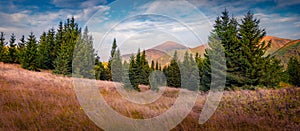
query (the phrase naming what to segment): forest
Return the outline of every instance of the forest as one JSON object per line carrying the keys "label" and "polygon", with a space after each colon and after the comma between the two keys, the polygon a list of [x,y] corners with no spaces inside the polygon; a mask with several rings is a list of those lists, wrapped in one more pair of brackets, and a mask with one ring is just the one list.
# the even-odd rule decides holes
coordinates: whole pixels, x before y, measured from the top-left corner
{"label": "forest", "polygon": [[[139,85],[150,85],[151,89],[155,90],[159,89],[158,86],[166,85],[170,87],[181,88],[186,88],[190,90],[195,90],[208,91],[212,85],[211,84],[218,81],[212,81],[212,77],[226,77],[225,86],[227,90],[242,89],[254,89],[258,87],[269,88],[280,88],[280,82],[284,82],[296,86],[300,86],[300,62],[297,58],[291,57],[285,68],[282,62],[278,59],[271,55],[265,55],[267,49],[270,48],[271,41],[260,42],[265,35],[267,30],[260,28],[260,20],[255,18],[253,13],[249,12],[245,14],[240,22],[235,18],[225,9],[215,21],[214,26],[209,37],[208,44],[210,48],[206,49],[203,58],[199,54],[193,55],[186,51],[183,60],[178,60],[176,50],[169,65],[163,66],[156,61],[147,61],[147,57],[145,51],[138,50],[136,55],[132,55],[129,61],[123,61],[121,55],[116,39],[112,40],[112,47],[109,62],[102,61],[93,47],[93,38],[90,34],[87,26],[82,30],[75,21],[74,17],[63,22],[59,22],[57,29],[52,28],[42,34],[38,40],[32,32],[26,39],[24,35],[17,41],[16,35],[12,33],[9,40],[5,40],[5,34],[1,31],[0,38],[0,62],[8,63],[21,64],[22,68],[34,71],[46,70],[50,70],[55,74],[70,76],[84,78],[118,82],[121,82],[125,88],[139,91]],[[224,50],[225,59],[219,59],[221,50]],[[214,69],[211,65],[218,65]],[[165,78],[160,72],[164,73]]]}

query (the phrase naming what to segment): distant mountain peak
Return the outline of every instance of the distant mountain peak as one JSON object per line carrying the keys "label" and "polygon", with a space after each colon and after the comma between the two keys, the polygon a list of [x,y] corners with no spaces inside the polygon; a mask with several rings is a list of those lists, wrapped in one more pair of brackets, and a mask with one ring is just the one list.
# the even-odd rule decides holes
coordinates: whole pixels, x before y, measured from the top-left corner
{"label": "distant mountain peak", "polygon": [[167,41],[163,43],[152,48],[150,49],[153,49],[167,52],[169,51],[176,50],[189,49],[189,48],[185,46],[175,42],[171,41]]}

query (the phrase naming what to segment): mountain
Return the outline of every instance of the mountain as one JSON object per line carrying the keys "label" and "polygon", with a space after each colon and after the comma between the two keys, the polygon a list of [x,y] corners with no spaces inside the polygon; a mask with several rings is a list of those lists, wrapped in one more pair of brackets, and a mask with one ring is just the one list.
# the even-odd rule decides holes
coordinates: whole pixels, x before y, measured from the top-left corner
{"label": "mountain", "polygon": [[[165,52],[151,48],[152,49],[149,49],[145,51],[146,53],[146,59],[147,59],[149,64],[151,64],[151,62],[152,60],[156,62],[157,60],[160,63],[162,63],[162,65],[165,65],[165,63],[168,63],[171,59],[170,60],[171,56],[170,56]],[[130,58],[132,54],[125,54],[127,55],[122,55],[122,60],[125,61],[129,62],[130,60]],[[137,55],[135,54],[137,53],[133,54],[133,55]]]}
{"label": "mountain", "polygon": [[[208,46],[208,44],[204,44],[193,48],[190,48],[175,42],[171,41],[167,41],[163,43],[147,50],[146,51],[147,61],[148,59],[149,64],[150,64],[152,60],[157,61],[163,66],[169,63],[176,49],[178,56],[178,57],[181,61],[182,60],[185,53],[187,51],[193,54],[194,56],[197,52],[202,58],[204,56],[205,50]],[[288,43],[292,41],[293,40],[288,39],[271,36],[266,36],[260,41],[267,41],[265,42],[271,41],[271,47],[266,51],[266,55],[268,54],[272,54],[278,50],[279,49],[283,47]],[[125,54],[127,55],[122,55],[122,59],[127,61],[128,62],[130,58],[131,54]]]}
{"label": "mountain", "polygon": [[282,38],[271,36],[266,36],[260,41],[264,41],[266,42],[271,41],[271,46],[266,52],[267,56],[269,54],[272,54],[282,47],[286,44],[292,41],[293,40]]}
{"label": "mountain", "polygon": [[164,42],[165,43],[159,45],[152,48],[150,49],[153,49],[165,52],[176,50],[189,49],[188,47],[182,45],[175,42],[169,41],[168,41]]}
{"label": "mountain", "polygon": [[195,55],[197,52],[202,58],[204,56],[205,50],[208,46],[207,44],[203,44],[205,45],[201,45],[190,49],[191,52]]}
{"label": "mountain", "polygon": [[295,57],[300,58],[300,39],[296,40],[295,40],[288,43],[284,46],[282,47],[273,54],[276,58],[280,59],[282,63],[287,64],[290,58],[294,56]]}
{"label": "mountain", "polygon": [[[180,50],[185,50],[189,49],[189,48],[178,43],[171,41],[167,41],[159,45],[152,48],[148,49],[144,52],[146,52],[147,59],[150,65],[152,60],[155,61],[157,61],[163,66],[170,62],[171,58],[172,57],[175,50],[179,50],[177,51],[180,52],[182,51]],[[132,54],[125,54],[127,55],[122,55],[123,62],[124,61],[126,60],[128,63]],[[135,54],[132,55],[136,55],[136,52]],[[178,53],[180,54],[182,53]]]}

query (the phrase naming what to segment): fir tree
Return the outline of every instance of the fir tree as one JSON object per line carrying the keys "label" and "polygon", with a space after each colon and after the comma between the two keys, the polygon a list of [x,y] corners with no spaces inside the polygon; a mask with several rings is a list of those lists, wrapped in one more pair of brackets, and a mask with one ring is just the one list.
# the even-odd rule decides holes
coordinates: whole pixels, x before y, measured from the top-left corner
{"label": "fir tree", "polygon": [[[280,76],[280,72],[277,70],[281,70],[278,62],[269,56],[264,57],[264,55],[266,51],[270,46],[270,41],[268,42],[260,42],[262,39],[266,34],[265,30],[264,29],[260,29],[259,26],[260,20],[257,19],[253,17],[253,15],[250,11],[243,17],[242,22],[239,26],[239,36],[241,44],[242,55],[240,65],[241,69],[242,67],[243,74],[243,78],[245,78],[244,83],[245,85],[254,86],[262,84],[268,86],[272,86],[273,84],[269,85],[266,83],[272,83],[274,82],[273,78],[269,80],[265,78],[267,78],[271,75],[276,76]],[[272,66],[277,68],[273,68],[269,69],[269,64],[272,64]],[[264,79],[264,83],[261,83],[260,79]],[[270,72],[277,73],[275,74],[270,74]],[[280,79],[279,77],[275,79]],[[265,70],[268,69],[269,71]],[[274,83],[275,84],[279,82]]]}
{"label": "fir tree", "polygon": [[214,25],[213,33],[217,36],[221,43],[224,48],[225,55],[226,59],[226,64],[227,68],[226,75],[226,86],[228,87],[239,86],[243,84],[242,80],[240,76],[241,72],[240,65],[239,67],[240,62],[239,59],[241,55],[240,47],[241,47],[240,43],[239,43],[237,35],[238,35],[238,27],[237,29],[238,24],[235,18],[231,18],[229,17],[229,13],[226,8],[222,13],[222,16],[217,18]]}
{"label": "fir tree", "polygon": [[48,48],[50,54],[49,59],[49,64],[48,68],[50,69],[54,69],[54,61],[56,57],[55,46],[56,46],[55,43],[55,31],[52,27],[50,30],[48,30],[46,41],[47,39],[47,45],[49,46],[49,50]]}
{"label": "fir tree", "polygon": [[51,46],[49,42],[47,40],[47,35],[44,31],[42,35],[41,35],[39,44],[38,49],[38,56],[39,68],[44,69],[51,69],[52,64],[50,50],[51,52]]}
{"label": "fir tree", "polygon": [[86,26],[85,29],[82,35],[79,39],[74,52],[73,61],[73,72],[76,77],[80,77],[89,78],[91,79],[94,78],[94,72],[95,58],[93,46],[93,40],[91,36],[89,36],[88,28]]}
{"label": "fir tree", "polygon": [[14,33],[12,33],[10,38],[9,45],[7,60],[8,63],[17,63],[17,50],[15,42],[16,40]]}
{"label": "fir tree", "polygon": [[107,76],[107,72],[102,63],[100,60],[99,56],[96,56],[95,65],[95,75],[97,80],[108,80]]}
{"label": "fir tree", "polygon": [[112,80],[112,75],[111,68],[112,60],[117,49],[117,46],[116,39],[114,38],[111,51],[110,57],[108,62],[108,66],[107,66],[109,73],[108,71],[108,76],[109,80]]}
{"label": "fir tree", "polygon": [[194,91],[198,90],[199,83],[199,75],[196,63],[191,53],[190,55],[187,50],[184,55],[184,58],[182,63],[180,63],[181,85],[182,88],[185,88],[190,90],[194,90]]}
{"label": "fir tree", "polygon": [[[63,26],[63,27],[62,31],[59,29],[57,34],[59,35],[56,39],[56,43],[55,47],[59,45],[60,45],[59,50],[58,48],[57,56],[54,61],[54,68],[55,68],[53,72],[56,73],[60,74],[67,75],[71,74],[72,68],[72,62],[74,50],[79,38],[80,38],[81,33],[81,29],[79,28],[77,23],[75,23],[75,20],[72,16],[72,19],[67,19],[66,23]],[[60,26],[59,28],[61,28],[62,25],[58,25]],[[57,42],[61,42],[62,43],[57,43]]]}
{"label": "fir tree", "polygon": [[289,83],[293,84],[294,85],[299,87],[300,85],[300,61],[298,60],[294,57],[290,58],[290,59],[288,63],[287,71],[286,71],[288,74],[288,79]]}
{"label": "fir tree", "polygon": [[111,65],[111,72],[112,80],[116,82],[121,82],[122,80],[122,72],[123,74],[122,68],[123,70],[122,65],[122,61],[120,53],[120,50],[116,50],[115,54],[114,52],[114,57],[112,58]]}
{"label": "fir tree", "polygon": [[167,80],[167,85],[173,87],[181,87],[181,78],[180,71],[178,63],[177,51],[175,51],[172,59],[169,66],[167,66],[164,72],[166,74]]}
{"label": "fir tree", "polygon": [[151,64],[151,69],[152,71],[155,70],[154,65],[154,61],[152,59]]}
{"label": "fir tree", "polygon": [[18,63],[22,63],[22,59],[23,59],[26,46],[25,36],[23,34],[22,37],[18,40],[20,41],[17,46],[18,50],[17,51],[17,61]]}
{"label": "fir tree", "polygon": [[140,60],[141,71],[140,84],[149,85],[149,80],[150,70],[148,62],[146,59],[146,54],[144,49],[141,56],[141,62]]}
{"label": "fir tree", "polygon": [[208,48],[205,50],[203,68],[203,75],[201,79],[201,83],[200,90],[205,91],[207,91],[211,89],[216,90],[221,90],[224,85],[225,85],[226,69],[226,59],[223,53],[224,49],[221,42],[216,34],[212,33],[209,38],[209,40],[208,44],[210,48]]}
{"label": "fir tree", "polygon": [[5,44],[6,46],[4,34],[5,33],[1,32],[0,37],[0,60],[1,62],[5,62],[6,60],[5,53],[6,55],[6,51]]}
{"label": "fir tree", "polygon": [[[125,88],[134,89],[138,91],[140,91],[139,87],[138,89],[139,81],[139,74],[136,73],[139,73],[138,70],[137,64],[135,58],[133,54],[132,56],[131,54],[129,67],[128,74],[130,82],[129,84],[127,81],[127,79],[122,80],[127,83],[124,83]],[[125,76],[127,75],[125,71]]]}
{"label": "fir tree", "polygon": [[21,65],[24,68],[30,70],[38,71],[38,67],[37,54],[37,43],[35,35],[32,32],[29,36],[28,40],[27,41],[27,46],[26,46],[23,58]]}
{"label": "fir tree", "polygon": [[159,65],[158,61],[156,61],[155,70],[161,70],[159,69]]}

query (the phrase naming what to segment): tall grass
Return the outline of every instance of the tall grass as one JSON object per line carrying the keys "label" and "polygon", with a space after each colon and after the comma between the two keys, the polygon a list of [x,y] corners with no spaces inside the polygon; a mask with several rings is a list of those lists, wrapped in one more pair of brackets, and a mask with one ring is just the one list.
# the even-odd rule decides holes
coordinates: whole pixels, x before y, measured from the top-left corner
{"label": "tall grass", "polygon": [[[40,72],[33,72],[22,69],[17,65],[6,64],[0,63],[0,130],[100,130],[84,113],[77,100],[72,85],[72,78],[57,76],[46,71]],[[198,124],[198,118],[207,97],[207,93],[200,93],[193,109],[187,117],[176,127],[172,130],[240,130],[244,129],[249,130],[296,130],[300,129],[300,88],[284,88],[275,90],[267,89],[258,89],[254,91],[225,91],[219,106],[213,116],[203,125]],[[153,103],[145,105],[140,105],[132,103],[122,98],[114,88],[114,83],[105,81],[98,81],[99,87],[99,91],[104,97],[108,104],[120,113],[126,116],[138,119],[143,119],[157,116],[167,110],[172,106],[178,95],[178,89],[166,88],[163,96]]]}

